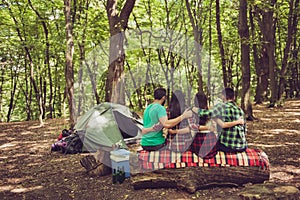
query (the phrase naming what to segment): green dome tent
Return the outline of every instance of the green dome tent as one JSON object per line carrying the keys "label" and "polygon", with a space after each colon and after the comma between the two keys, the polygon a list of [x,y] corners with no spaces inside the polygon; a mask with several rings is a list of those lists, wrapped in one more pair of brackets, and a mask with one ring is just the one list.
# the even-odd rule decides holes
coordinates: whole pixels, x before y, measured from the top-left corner
{"label": "green dome tent", "polygon": [[138,117],[138,115],[131,111],[128,107],[118,104],[107,102],[105,102],[94,107],[88,111],[82,116],[78,120],[74,128],[78,132],[83,133],[83,151],[94,152],[103,147],[108,147],[110,148],[115,145],[120,145],[118,147],[128,149],[125,141],[136,140],[140,139],[141,135],[142,123],[142,119]]}

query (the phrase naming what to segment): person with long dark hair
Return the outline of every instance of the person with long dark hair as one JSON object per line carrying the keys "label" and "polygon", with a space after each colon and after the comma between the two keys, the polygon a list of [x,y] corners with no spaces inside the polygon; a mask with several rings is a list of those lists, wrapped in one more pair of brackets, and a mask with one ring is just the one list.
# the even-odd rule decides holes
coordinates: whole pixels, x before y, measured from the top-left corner
{"label": "person with long dark hair", "polygon": [[[167,138],[166,146],[167,144],[167,149],[174,151],[181,152],[188,150],[193,140],[193,136],[190,131],[189,122],[188,124],[188,119],[186,119],[181,122],[175,126],[168,130]],[[180,90],[175,90],[172,94],[168,108],[169,116],[170,119],[173,119],[181,115],[182,112],[187,109],[186,104],[185,97],[184,93]]]}
{"label": "person with long dark hair", "polygon": [[[172,119],[168,119],[167,113],[164,105],[166,98],[166,90],[163,88],[157,88],[154,92],[154,100],[152,104],[148,105],[144,112],[143,117],[143,122],[144,128],[142,132],[143,133],[141,141],[141,145],[144,150],[153,151],[163,149],[166,144],[165,142],[165,138],[163,135],[162,127],[167,128],[171,128],[175,126],[183,120],[192,116],[192,111],[186,111],[177,117]],[[161,128],[157,129],[151,129],[150,132],[145,132],[149,127],[153,127],[156,124],[161,124]]]}

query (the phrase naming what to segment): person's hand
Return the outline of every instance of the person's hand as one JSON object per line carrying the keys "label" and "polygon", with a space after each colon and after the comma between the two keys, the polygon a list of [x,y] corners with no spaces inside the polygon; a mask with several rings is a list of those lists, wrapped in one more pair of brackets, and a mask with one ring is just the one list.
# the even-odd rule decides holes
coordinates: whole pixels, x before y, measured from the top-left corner
{"label": "person's hand", "polygon": [[199,108],[195,107],[193,107],[192,110],[194,113],[198,113]]}
{"label": "person's hand", "polygon": [[171,134],[177,134],[177,130],[169,129],[168,128],[168,133]]}
{"label": "person's hand", "polygon": [[216,128],[214,124],[210,124],[209,129],[209,131],[214,132],[216,131]]}
{"label": "person's hand", "polygon": [[142,134],[146,134],[147,132],[143,127],[142,130]]}
{"label": "person's hand", "polygon": [[184,119],[186,119],[192,117],[193,114],[191,109],[187,109],[183,112],[182,117]]}
{"label": "person's hand", "polygon": [[245,122],[243,118],[241,118],[237,120],[237,123],[240,125],[244,125]]}

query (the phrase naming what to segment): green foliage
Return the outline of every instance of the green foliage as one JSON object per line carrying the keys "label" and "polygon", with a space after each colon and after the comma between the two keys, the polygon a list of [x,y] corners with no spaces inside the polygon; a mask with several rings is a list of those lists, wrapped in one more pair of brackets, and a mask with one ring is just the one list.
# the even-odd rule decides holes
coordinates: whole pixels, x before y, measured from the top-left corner
{"label": "green foliage", "polygon": [[[53,107],[53,117],[62,117],[67,110],[67,98],[65,94],[65,67],[66,31],[63,1],[58,0],[46,1],[31,0],[33,8],[29,5],[29,1],[19,1],[7,0],[2,2],[0,9],[0,64],[1,73],[0,86],[1,90],[0,101],[0,116],[2,121],[7,120],[8,113],[11,112],[10,119],[16,121],[37,119],[39,115],[39,105],[36,95],[41,95],[44,107],[44,119],[50,114],[50,107]],[[153,89],[159,85],[167,88],[171,91],[179,88],[185,91],[186,95],[191,98],[198,89],[198,73],[195,60],[194,34],[184,1],[141,0],[136,2],[128,23],[124,47],[126,56],[124,82],[126,84],[127,104],[140,111],[151,101]],[[109,39],[110,35],[108,21],[104,1],[93,1],[77,1],[75,14],[73,9],[74,58],[73,62],[75,80],[74,87],[76,104],[82,96],[82,111],[89,109],[96,101],[91,82],[91,77],[95,77],[100,101],[105,101],[105,84],[108,66]],[[202,0],[200,1],[190,1],[192,10],[195,15],[196,23],[202,34],[201,56],[204,90],[208,90],[208,77],[215,88],[213,92],[218,90],[218,85],[222,84],[222,74],[220,53],[216,25],[215,1]],[[238,32],[239,8],[239,0],[220,1],[222,36],[227,66],[232,70],[232,84],[241,90],[240,41]],[[289,5],[288,1],[281,0],[276,3],[274,14],[276,21],[276,61],[279,72],[287,35],[287,24],[289,17]],[[256,15],[254,19],[255,35],[248,43],[252,45],[256,44],[260,50],[263,43]],[[250,0],[248,6],[264,9],[269,8],[269,2],[254,0]],[[256,83],[256,73],[253,58],[251,55],[252,92]],[[294,66],[299,62],[299,58],[290,56],[289,65]],[[82,78],[83,92],[79,89],[79,74],[82,66]],[[291,66],[286,74],[288,79],[295,74]],[[84,58],[80,57],[79,45],[84,45]],[[38,94],[36,93],[30,77],[36,81]],[[49,67],[46,61],[46,51],[49,46]],[[125,1],[121,1],[118,5],[120,9],[124,6]],[[47,39],[43,23],[45,23],[48,32]],[[209,30],[210,19],[211,21],[211,36]],[[12,92],[13,85],[16,84],[16,89]],[[295,46],[299,46],[299,40],[297,40]],[[299,38],[299,31],[294,37]],[[212,45],[208,42],[211,37]],[[87,66],[91,69],[89,73]],[[294,49],[293,53],[299,50]]]}

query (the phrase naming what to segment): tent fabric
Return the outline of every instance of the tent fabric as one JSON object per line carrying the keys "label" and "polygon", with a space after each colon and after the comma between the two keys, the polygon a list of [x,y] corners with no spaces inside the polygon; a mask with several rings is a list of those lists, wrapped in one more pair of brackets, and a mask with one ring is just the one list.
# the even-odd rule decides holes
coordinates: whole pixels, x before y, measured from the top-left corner
{"label": "tent fabric", "polygon": [[82,116],[78,120],[74,128],[78,131],[84,131],[83,147],[83,151],[95,152],[101,147],[112,147],[113,145],[117,145],[121,148],[128,148],[125,142],[124,143],[124,138],[135,138],[140,137],[141,133],[142,125],[142,120],[135,117],[135,115],[131,112],[129,108],[123,105],[107,102],[105,102],[94,107],[88,111]]}

